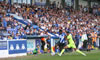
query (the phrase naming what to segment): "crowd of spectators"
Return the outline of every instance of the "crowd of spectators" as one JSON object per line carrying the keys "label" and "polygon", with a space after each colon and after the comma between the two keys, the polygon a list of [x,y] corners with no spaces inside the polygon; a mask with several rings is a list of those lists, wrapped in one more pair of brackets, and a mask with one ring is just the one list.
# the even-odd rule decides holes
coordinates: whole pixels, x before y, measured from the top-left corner
{"label": "crowd of spectators", "polygon": [[[19,4],[15,3],[17,4],[10,5],[4,2],[0,2],[0,29],[6,29],[13,28],[17,30],[16,36],[13,31],[12,34],[9,30],[8,34],[9,33],[12,35],[8,37],[11,37],[15,39],[23,38],[24,36],[28,34],[28,35],[32,34],[30,35],[48,35],[47,31],[48,32],[56,34],[58,34],[61,29],[64,31],[62,32],[68,31],[72,32],[70,33],[72,34],[77,46],[79,45],[80,41],[84,41],[83,42],[89,38],[87,35],[89,34],[90,36],[91,34],[92,44],[93,42],[95,47],[97,45],[95,44],[97,40],[98,37],[99,39],[98,35],[100,35],[100,6],[95,6],[95,4],[92,8],[84,7],[80,6],[80,9],[79,10],[75,10],[71,7],[62,8],[58,7],[48,6],[43,7],[39,7],[35,5],[31,5]],[[17,21],[13,19],[13,16],[8,17],[8,16],[5,15],[8,13],[12,13],[17,15],[21,17],[26,21],[28,22],[28,25],[24,27],[24,26]],[[33,25],[36,25],[43,29],[45,31],[43,31],[40,29],[35,29],[31,26]],[[81,38],[84,37],[85,34],[85,38]]]}

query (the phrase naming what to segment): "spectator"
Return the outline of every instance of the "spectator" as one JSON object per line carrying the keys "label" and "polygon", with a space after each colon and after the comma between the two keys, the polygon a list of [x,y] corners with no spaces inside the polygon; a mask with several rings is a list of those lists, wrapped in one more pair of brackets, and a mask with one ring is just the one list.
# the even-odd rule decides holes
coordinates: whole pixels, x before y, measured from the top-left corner
{"label": "spectator", "polygon": [[92,34],[92,42],[94,47],[96,47],[96,43],[97,37],[97,33],[93,31]]}
{"label": "spectator", "polygon": [[[0,19],[2,16],[2,26],[0,25],[2,29],[5,28],[5,29],[7,28],[16,29],[18,33],[19,33],[21,37],[25,37],[27,34],[36,35],[45,35],[49,34],[47,33],[48,31],[55,34],[58,34],[60,29],[65,30],[71,31],[72,34],[75,39],[75,40],[77,47],[80,46],[80,41],[82,42],[84,35],[83,33],[90,30],[90,32],[91,33],[92,33],[91,30],[95,31],[93,32],[97,32],[98,31],[97,26],[100,25],[100,15],[99,17],[100,8],[97,6],[92,7],[91,9],[86,6],[84,7],[81,6],[79,11],[77,11],[70,7],[69,6],[65,9],[59,8],[61,9],[53,8],[56,7],[60,8],[59,7],[59,2],[58,5],[57,7],[55,2],[51,6],[42,8],[42,7],[40,8],[34,5],[30,6],[32,5],[19,4],[21,5],[17,4],[12,4],[9,9],[9,4],[5,4],[3,1],[1,4],[0,2],[0,11],[2,12],[6,12],[2,14],[0,14]],[[8,17],[6,16],[7,12],[13,13],[24,19],[25,22],[28,23],[25,28],[22,24],[21,26],[18,21],[14,20],[12,16]],[[32,24],[35,25],[40,26],[38,27],[43,29],[35,29],[31,27],[33,27]],[[93,33],[92,35],[94,46],[95,44],[96,39],[94,41]],[[94,38],[97,38],[98,37],[97,33],[95,35],[96,37]],[[92,40],[89,38],[88,36],[89,40]],[[89,36],[90,35],[91,35],[90,33]],[[78,33],[80,34],[77,34]],[[87,33],[86,34],[87,36]],[[12,36],[13,38],[13,35]]]}
{"label": "spectator", "polygon": [[14,39],[20,39],[21,38],[19,34],[17,33],[14,37]]}

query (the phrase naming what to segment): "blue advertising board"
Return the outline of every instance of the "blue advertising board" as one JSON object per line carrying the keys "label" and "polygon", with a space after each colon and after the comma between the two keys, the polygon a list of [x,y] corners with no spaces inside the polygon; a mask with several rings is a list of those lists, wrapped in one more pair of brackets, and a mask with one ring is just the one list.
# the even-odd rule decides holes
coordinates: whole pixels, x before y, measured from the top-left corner
{"label": "blue advertising board", "polygon": [[7,41],[0,41],[0,50],[7,50]]}
{"label": "blue advertising board", "polygon": [[25,40],[17,40],[15,41],[8,41],[9,45],[9,51],[8,49],[9,53],[9,54],[13,54],[22,53],[26,53],[27,51],[27,41]]}

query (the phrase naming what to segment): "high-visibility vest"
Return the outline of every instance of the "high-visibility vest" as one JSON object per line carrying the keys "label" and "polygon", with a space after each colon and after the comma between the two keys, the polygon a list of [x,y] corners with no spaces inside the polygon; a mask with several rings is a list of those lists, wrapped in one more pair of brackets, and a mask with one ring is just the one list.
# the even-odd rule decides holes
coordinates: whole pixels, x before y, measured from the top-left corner
{"label": "high-visibility vest", "polygon": [[93,34],[91,35],[95,37],[92,37],[92,42],[96,42],[97,38],[97,34],[93,33],[91,33]]}

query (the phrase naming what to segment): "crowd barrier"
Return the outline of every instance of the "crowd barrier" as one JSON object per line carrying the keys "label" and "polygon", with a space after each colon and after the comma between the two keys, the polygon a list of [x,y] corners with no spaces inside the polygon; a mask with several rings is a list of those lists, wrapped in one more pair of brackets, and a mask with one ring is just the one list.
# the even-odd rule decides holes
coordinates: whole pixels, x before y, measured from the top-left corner
{"label": "crowd barrier", "polygon": [[26,56],[27,54],[27,40],[23,40],[19,39],[20,40],[1,40],[0,43],[0,58],[12,57],[21,56]]}

